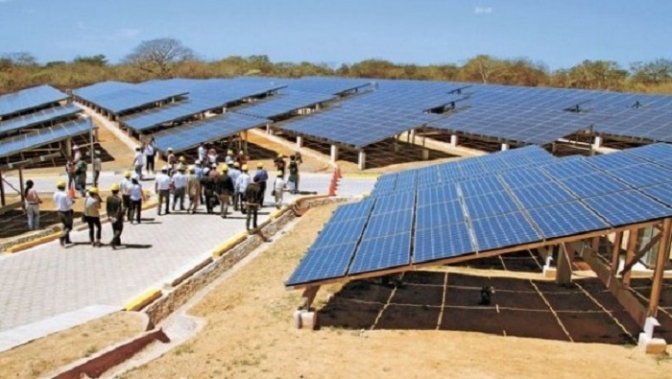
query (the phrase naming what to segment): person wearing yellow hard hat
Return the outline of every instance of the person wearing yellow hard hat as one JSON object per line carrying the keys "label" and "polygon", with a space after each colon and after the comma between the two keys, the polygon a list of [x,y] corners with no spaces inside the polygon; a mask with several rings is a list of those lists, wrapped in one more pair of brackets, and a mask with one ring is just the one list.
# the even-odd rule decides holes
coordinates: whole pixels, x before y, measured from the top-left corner
{"label": "person wearing yellow hard hat", "polygon": [[70,236],[70,232],[73,226],[73,205],[74,201],[66,192],[66,182],[63,180],[59,180],[56,185],[57,189],[53,196],[54,205],[58,213],[59,220],[62,225],[62,231],[59,238],[61,246],[65,247],[65,245],[71,243]]}
{"label": "person wearing yellow hard hat", "polygon": [[273,188],[271,194],[274,198],[276,208],[280,209],[282,205],[284,191],[286,186],[284,179],[284,173],[281,171],[277,171],[276,175],[277,175],[273,183]]}
{"label": "person wearing yellow hard hat", "polygon": [[237,200],[238,198],[238,194],[237,190],[235,186],[237,180],[241,173],[240,168],[240,164],[236,162],[234,162],[232,166],[233,167],[229,167],[228,174],[232,182],[234,187],[234,191],[233,191],[231,200],[232,200],[234,211],[238,211],[238,204]]}
{"label": "person wearing yellow hard hat", "polygon": [[245,214],[246,212],[246,206],[247,202],[246,195],[247,188],[251,182],[251,178],[248,173],[248,169],[247,165],[243,165],[242,169],[242,173],[237,177],[234,184],[235,192],[237,195],[234,199],[234,210],[239,207],[242,213]]}
{"label": "person wearing yellow hard hat", "polygon": [[[89,238],[90,242],[93,247],[98,247],[102,246],[101,241],[101,230],[100,211],[102,200],[96,187],[90,187],[87,192],[87,196],[84,202],[84,219],[88,226],[89,230]],[[94,237],[94,228],[95,230],[95,240]]]}
{"label": "person wearing yellow hard hat", "polygon": [[123,230],[123,221],[124,217],[123,200],[119,197],[120,185],[115,183],[110,187],[111,193],[106,199],[106,213],[112,227],[113,233],[113,237],[109,245],[114,249],[121,245],[120,237]]}
{"label": "person wearing yellow hard hat", "polygon": [[185,173],[186,169],[186,165],[180,163],[178,165],[177,172],[172,176],[171,181],[171,186],[173,190],[173,198],[172,209],[174,212],[179,201],[179,208],[182,212],[186,210],[184,205],[185,201],[187,183],[188,179]]}
{"label": "person wearing yellow hard hat", "polygon": [[274,164],[277,170],[277,171],[282,172],[283,182],[285,173],[286,163],[282,154],[278,154],[278,157],[274,160]]}
{"label": "person wearing yellow hard hat", "polygon": [[119,186],[119,192],[120,192],[123,205],[123,210],[122,210],[125,214],[127,221],[131,221],[131,209],[132,209],[131,205],[130,194],[132,183],[131,178],[132,174],[129,170],[124,173],[124,178],[120,181]]}
{"label": "person wearing yellow hard hat", "polygon": [[187,179],[187,183],[186,192],[188,197],[190,201],[187,209],[187,213],[195,214],[200,202],[202,195],[201,178],[197,172],[197,169],[200,169],[202,176],[202,169],[200,166],[200,161],[197,161],[196,167],[191,167]]}
{"label": "person wearing yellow hard hat", "polygon": [[264,168],[263,163],[259,162],[257,165],[257,170],[253,176],[253,180],[257,179],[257,181],[259,184],[259,202],[260,208],[264,206],[265,193],[267,188],[268,174]]}
{"label": "person wearing yellow hard hat", "polygon": [[244,151],[242,150],[241,149],[235,159],[235,161],[239,163],[242,166],[246,164],[248,160],[248,158]]}
{"label": "person wearing yellow hard hat", "polygon": [[219,196],[220,206],[220,215],[222,218],[226,218],[228,214],[228,208],[230,201],[231,196],[235,191],[234,184],[231,178],[228,173],[229,169],[227,165],[223,165],[222,169],[222,173],[216,179],[216,191]]}

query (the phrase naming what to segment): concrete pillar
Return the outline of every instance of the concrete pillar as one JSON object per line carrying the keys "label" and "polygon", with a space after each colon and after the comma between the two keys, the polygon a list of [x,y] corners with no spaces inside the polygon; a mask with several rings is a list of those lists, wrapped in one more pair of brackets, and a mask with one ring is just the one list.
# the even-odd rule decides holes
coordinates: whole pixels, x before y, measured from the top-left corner
{"label": "concrete pillar", "polygon": [[266,133],[270,135],[274,134],[272,132],[271,125],[272,124],[268,123],[266,125]]}
{"label": "concrete pillar", "polygon": [[595,136],[593,146],[594,149],[597,149],[601,147],[602,143],[602,137],[598,136]]}
{"label": "concrete pillar", "polygon": [[395,153],[398,153],[399,151],[399,147],[398,142],[396,137],[394,138],[393,139],[393,149]]}
{"label": "concrete pillar", "polygon": [[450,142],[450,146],[454,148],[457,147],[458,143],[458,136],[456,135],[451,135]]}
{"label": "concrete pillar", "polygon": [[303,144],[303,138],[301,136],[297,136],[296,139],[296,149],[299,150],[302,148]]}
{"label": "concrete pillar", "polygon": [[501,147],[501,151],[505,151],[509,150],[510,145],[506,143],[502,143]]}
{"label": "concrete pillar", "polygon": [[72,138],[70,137],[66,139],[65,142],[64,146],[67,157],[69,160],[73,156],[72,151]]}
{"label": "concrete pillar", "polygon": [[563,244],[559,246],[558,253],[556,281],[557,284],[567,284],[571,283],[572,269],[571,265],[574,254],[574,250],[567,244]]}
{"label": "concrete pillar", "polygon": [[366,161],[366,154],[364,150],[363,149],[359,151],[358,158],[358,168],[359,170],[363,170],[365,169]]}
{"label": "concrete pillar", "polygon": [[411,129],[409,133],[409,142],[413,144],[415,144],[416,131],[415,129]]}
{"label": "concrete pillar", "polygon": [[429,160],[429,149],[425,148],[423,148],[422,151],[422,160]]}
{"label": "concrete pillar", "polygon": [[338,146],[334,145],[331,145],[331,152],[330,154],[331,162],[335,164],[338,159]]}

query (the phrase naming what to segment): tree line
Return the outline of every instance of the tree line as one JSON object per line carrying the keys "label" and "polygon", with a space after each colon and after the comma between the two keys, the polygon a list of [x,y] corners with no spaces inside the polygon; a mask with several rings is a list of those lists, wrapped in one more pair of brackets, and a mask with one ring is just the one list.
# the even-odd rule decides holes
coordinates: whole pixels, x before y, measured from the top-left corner
{"label": "tree line", "polygon": [[247,75],[294,78],[304,76],[332,76],[356,78],[401,79],[470,82],[479,83],[588,89],[629,92],[672,93],[672,60],[662,58],[647,62],[635,62],[625,68],[613,61],[601,60],[586,60],[570,68],[551,70],[542,62],[534,62],[526,58],[502,59],[486,55],[478,55],[461,64],[434,64],[430,65],[398,64],[383,59],[370,59],[351,64],[342,64],[338,69],[324,64],[305,62],[272,62],[267,55],[231,56],[217,60],[204,60],[179,41],[171,38],[161,38],[142,42],[136,47],[118,64],[110,64],[104,55],[78,56],[71,61],[54,61],[41,64],[29,53],[0,54],[0,94],[16,91],[25,88],[43,84],[49,84],[62,90],[76,88],[107,80],[132,82],[179,77],[199,79],[243,76]]}

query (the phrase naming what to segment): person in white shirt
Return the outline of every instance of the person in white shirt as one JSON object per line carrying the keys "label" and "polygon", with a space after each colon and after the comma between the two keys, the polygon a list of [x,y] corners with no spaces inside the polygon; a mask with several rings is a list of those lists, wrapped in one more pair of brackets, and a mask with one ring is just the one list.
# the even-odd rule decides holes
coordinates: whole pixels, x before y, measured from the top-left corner
{"label": "person in white shirt", "polygon": [[138,175],[140,181],[143,177],[142,174],[142,170],[144,163],[144,156],[141,147],[136,147],[135,151],[136,151],[133,162],[134,168],[135,173]]}
{"label": "person in white shirt", "polygon": [[237,199],[233,199],[239,206],[242,213],[245,214],[246,212],[246,198],[245,193],[247,188],[251,181],[251,177],[248,173],[248,169],[247,165],[243,165],[241,174],[236,178],[235,187],[235,192],[238,194]]}
{"label": "person in white shirt", "polygon": [[274,181],[273,185],[272,194],[274,197],[276,205],[276,208],[280,209],[282,205],[284,189],[285,189],[286,185],[283,178],[284,174],[282,171],[278,171],[277,176]]}
{"label": "person in white shirt", "polygon": [[25,204],[25,208],[28,220],[28,228],[31,232],[33,230],[39,229],[40,223],[40,211],[39,206],[42,202],[37,192],[34,187],[34,182],[31,180],[27,180],[24,195]]}
{"label": "person in white shirt", "polygon": [[137,177],[132,177],[130,190],[131,210],[130,214],[131,224],[134,222],[132,220],[135,216],[137,224],[141,224],[141,216],[142,204],[146,199],[145,195]]}
{"label": "person in white shirt", "polygon": [[206,148],[204,145],[204,143],[201,143],[198,148],[197,151],[198,156],[198,160],[202,162],[205,161],[207,152]]}
{"label": "person in white shirt", "polygon": [[65,247],[65,244],[71,244],[70,235],[73,225],[73,199],[69,197],[65,190],[66,185],[65,181],[62,180],[57,183],[57,191],[54,193],[53,198],[54,206],[58,212],[58,216],[63,229],[59,238],[61,246]]}
{"label": "person in white shirt", "polygon": [[154,137],[151,137],[145,145],[144,149],[144,153],[146,162],[146,170],[149,175],[150,171],[153,175],[155,173],[154,169],[155,159],[155,154],[156,150]]}
{"label": "person in white shirt", "polygon": [[98,181],[100,174],[102,170],[102,161],[100,157],[100,151],[95,151],[95,157],[93,163],[94,176],[93,181],[93,185],[94,187],[98,187]]}
{"label": "person in white shirt", "polygon": [[232,201],[233,199],[233,205],[234,211],[238,211],[238,201],[239,195],[236,184],[237,180],[241,173],[240,169],[240,165],[236,162],[234,162],[233,165],[229,166],[228,176],[230,177],[234,186],[234,191]]}
{"label": "person in white shirt", "polygon": [[156,176],[155,183],[155,190],[158,195],[158,200],[157,215],[161,217],[161,207],[165,200],[165,214],[170,214],[170,207],[169,205],[170,201],[171,179],[168,175],[169,167],[167,166],[163,166],[160,173]]}
{"label": "person in white shirt", "polygon": [[124,174],[124,178],[120,181],[119,185],[122,198],[123,208],[124,210],[122,214],[125,213],[126,215],[127,221],[131,221],[132,217],[131,216],[131,202],[130,198],[132,182],[131,179],[131,172],[127,170]]}
{"label": "person in white shirt", "polygon": [[80,149],[77,145],[74,145],[72,148],[74,154],[73,158],[73,162],[76,164],[78,161],[82,159],[82,153]]}
{"label": "person in white shirt", "polygon": [[186,167],[182,165],[178,167],[178,171],[171,177],[172,185],[174,189],[173,202],[172,209],[174,211],[179,200],[181,212],[185,210],[184,203],[186,192],[187,180],[187,176],[185,175]]}

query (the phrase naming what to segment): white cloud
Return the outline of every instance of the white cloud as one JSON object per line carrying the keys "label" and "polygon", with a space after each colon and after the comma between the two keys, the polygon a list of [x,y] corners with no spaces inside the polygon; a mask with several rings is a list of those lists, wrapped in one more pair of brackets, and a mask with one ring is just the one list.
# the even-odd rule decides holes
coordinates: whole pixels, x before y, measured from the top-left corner
{"label": "white cloud", "polygon": [[494,9],[491,7],[486,7],[476,6],[474,9],[474,13],[477,14],[490,14],[494,12]]}

